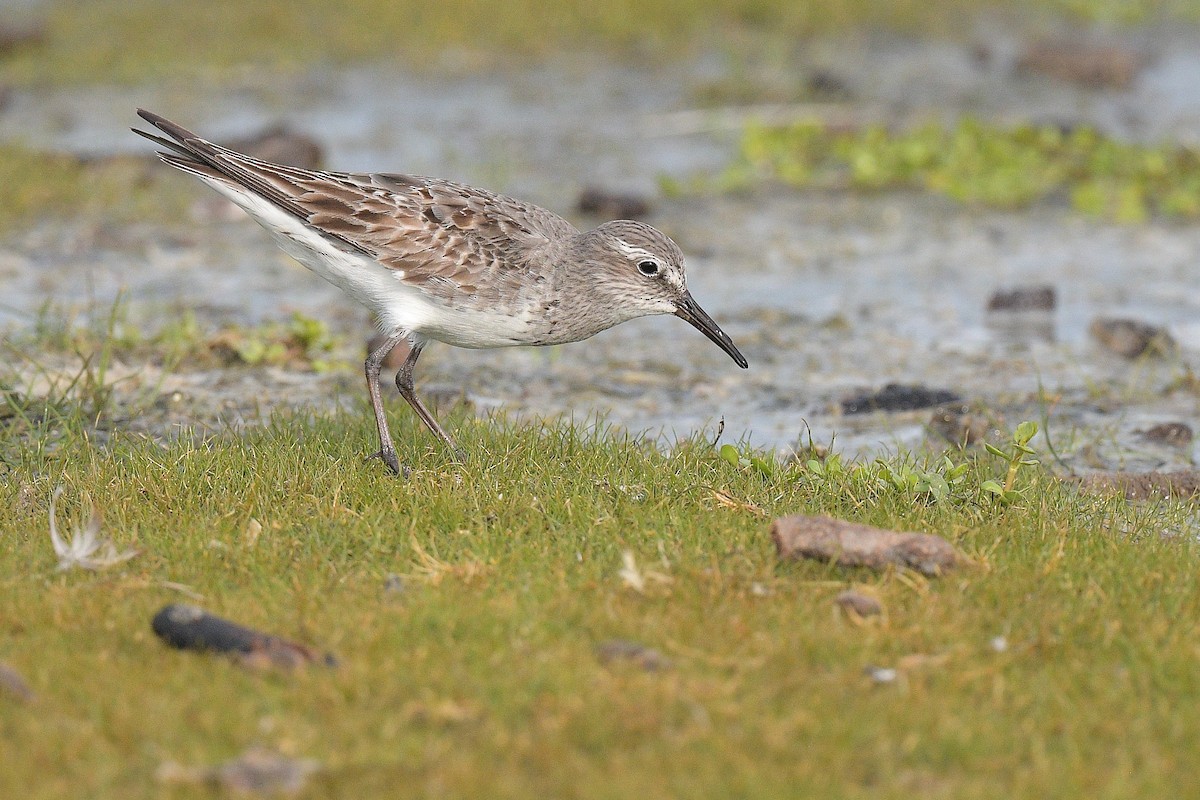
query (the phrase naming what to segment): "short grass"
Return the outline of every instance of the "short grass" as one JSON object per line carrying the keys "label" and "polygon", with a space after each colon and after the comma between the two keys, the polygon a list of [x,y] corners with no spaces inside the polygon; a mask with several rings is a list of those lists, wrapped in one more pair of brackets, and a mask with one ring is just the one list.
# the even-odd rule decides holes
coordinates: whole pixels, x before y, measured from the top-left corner
{"label": "short grass", "polygon": [[[27,706],[0,692],[0,797],[213,797],[207,786],[159,784],[154,775],[162,763],[214,764],[259,744],[324,765],[302,797],[1137,797],[1192,796],[1200,790],[1194,755],[1200,743],[1200,559],[1193,539],[1177,535],[1195,509],[1179,504],[1134,507],[1121,500],[1073,494],[1045,474],[1023,470],[1016,504],[989,501],[978,486],[1003,472],[989,457],[950,456],[970,466],[944,500],[885,479],[879,464],[837,469],[741,465],[699,438],[664,453],[615,431],[450,418],[469,457],[453,464],[402,409],[393,415],[401,457],[416,469],[405,481],[362,459],[374,435],[367,414],[292,415],[238,434],[160,441],[116,433],[103,448],[93,445],[90,424],[64,400],[50,409],[10,391],[0,442],[0,660],[23,673],[39,698]],[[822,563],[778,564],[767,534],[769,516],[824,512],[891,528],[928,530],[958,543],[977,565],[940,579],[841,570]],[[218,657],[172,650],[155,639],[148,621],[163,604],[188,600],[173,584],[183,584],[210,611],[336,652],[342,666],[284,675],[246,671]],[[143,548],[140,557],[100,573],[57,572],[47,533],[47,500],[58,484],[65,488],[59,522],[75,527],[91,497],[104,512],[104,531],[120,545]],[[674,665],[660,672],[598,661],[593,649],[608,639],[628,639],[659,649]],[[834,608],[833,596],[850,585],[877,595],[886,609],[883,620],[858,624]],[[641,593],[618,577],[626,550],[648,577]],[[876,685],[863,671],[869,665],[900,668],[896,682]],[[936,460],[905,456],[888,462],[897,471]],[[386,591],[389,575],[402,575],[403,591]],[[246,533],[252,519],[262,524],[255,542]]]}

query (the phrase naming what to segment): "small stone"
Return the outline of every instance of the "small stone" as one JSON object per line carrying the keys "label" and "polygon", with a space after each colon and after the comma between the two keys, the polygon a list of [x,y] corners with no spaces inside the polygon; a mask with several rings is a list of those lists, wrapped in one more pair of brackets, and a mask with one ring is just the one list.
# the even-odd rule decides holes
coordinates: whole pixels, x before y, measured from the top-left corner
{"label": "small stone", "polygon": [[1002,636],[994,636],[989,642],[989,646],[995,653],[1003,653],[1007,651],[1009,647],[1006,637]]}
{"label": "small stone", "polygon": [[40,19],[17,23],[11,22],[0,22],[0,56],[6,55],[18,49],[39,45],[44,43],[47,37],[47,31],[45,23]]}
{"label": "small stone", "polygon": [[893,668],[885,668],[872,665],[868,665],[863,671],[873,681],[877,683],[884,684],[895,682],[898,677],[898,671]]}
{"label": "small stone", "polygon": [[35,701],[35,695],[19,672],[0,661],[0,689],[4,690],[11,696],[25,703],[29,703]]}
{"label": "small stone", "polygon": [[247,137],[230,141],[224,145],[229,148],[265,161],[308,169],[318,169],[322,166],[323,154],[320,144],[309,136],[292,131],[282,124],[277,124]]}
{"label": "small stone", "polygon": [[1097,318],[1090,324],[1089,331],[1102,347],[1126,358],[1133,359],[1144,355],[1155,356],[1165,356],[1176,348],[1174,340],[1165,329],[1135,320],[1122,318]]}
{"label": "small stone", "polygon": [[1173,472],[1154,472],[1142,473],[1120,472],[1101,472],[1069,479],[1086,492],[1101,494],[1123,494],[1127,500],[1143,500],[1200,497],[1200,470],[1183,470]]}
{"label": "small stone", "polygon": [[671,664],[670,660],[657,650],[629,640],[610,640],[599,644],[596,648],[597,657],[603,665],[619,661],[628,661],[646,671],[657,671],[669,668]]}
{"label": "small stone", "polygon": [[406,588],[404,579],[399,575],[392,573],[387,576],[384,583],[384,592],[391,595],[397,595],[403,593]]}
{"label": "small stone", "polygon": [[215,785],[238,794],[276,795],[283,794],[290,795],[299,793],[304,789],[309,776],[322,768],[318,761],[289,758],[273,750],[260,747],[252,747],[237,758],[215,766],[187,767],[171,762],[162,764],[156,772],[157,780],[166,783],[205,783]]}
{"label": "small stone", "polygon": [[1113,43],[1090,42],[1074,38],[1052,38],[1037,42],[1026,48],[1017,61],[1016,68],[1018,72],[1042,74],[1056,79],[1093,88],[1129,88],[1142,67],[1144,61],[1137,53],[1123,46]]}
{"label": "small stone", "polygon": [[243,531],[242,542],[245,547],[255,547],[263,529],[261,523],[256,519],[251,517],[247,523]]}
{"label": "small stone", "polygon": [[[411,351],[411,344],[407,341],[401,341],[387,354],[381,364],[381,384],[385,384],[384,389],[393,384],[390,376],[386,381],[382,380],[385,372],[391,371],[393,373],[401,367]],[[368,355],[381,346],[387,341],[387,337],[377,332],[368,339],[365,350]]]}
{"label": "small stone", "polygon": [[851,99],[854,94],[846,80],[837,74],[825,69],[817,69],[809,74],[806,83],[806,87],[809,94],[815,97],[827,100],[840,100]]}
{"label": "small stone", "polygon": [[805,558],[834,563],[847,567],[866,567],[879,570],[892,566],[902,566],[930,576],[939,575],[956,566],[966,563],[967,559],[950,543],[939,537],[922,533],[891,531],[824,516],[795,515],[776,519],[771,525],[770,532],[780,559],[787,560]]}
{"label": "small stone", "polygon": [[1193,429],[1185,423],[1179,422],[1168,422],[1158,424],[1138,432],[1145,440],[1175,447],[1185,447],[1191,444],[1194,438]]}
{"label": "small stone", "polygon": [[1021,311],[1052,311],[1056,309],[1057,300],[1055,287],[1048,286],[1040,286],[1020,287],[995,291],[988,300],[987,307],[988,312]]}
{"label": "small stone", "polygon": [[933,389],[919,385],[909,385],[890,383],[879,391],[859,394],[843,399],[840,404],[843,413],[850,415],[868,413],[874,411],[907,411],[933,407],[958,401],[962,399],[952,391]]}
{"label": "small stone", "polygon": [[577,202],[577,208],[580,212],[611,219],[641,219],[650,213],[650,205],[646,198],[634,194],[617,192],[595,186],[583,188]]}
{"label": "small stone", "polygon": [[847,590],[838,594],[834,599],[834,603],[844,610],[863,618],[882,614],[882,604],[874,597],[852,590]]}
{"label": "small stone", "polygon": [[998,428],[986,413],[968,404],[952,403],[935,408],[928,423],[928,428],[949,443],[961,447],[973,445],[983,442],[991,432]]}

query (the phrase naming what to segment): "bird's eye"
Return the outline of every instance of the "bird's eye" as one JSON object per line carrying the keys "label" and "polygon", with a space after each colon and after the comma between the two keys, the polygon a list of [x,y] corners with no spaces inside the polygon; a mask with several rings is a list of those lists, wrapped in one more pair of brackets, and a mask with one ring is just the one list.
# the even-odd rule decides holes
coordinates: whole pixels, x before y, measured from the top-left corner
{"label": "bird's eye", "polygon": [[646,276],[653,276],[659,274],[660,266],[656,261],[650,260],[645,260],[638,263],[637,267],[640,273]]}

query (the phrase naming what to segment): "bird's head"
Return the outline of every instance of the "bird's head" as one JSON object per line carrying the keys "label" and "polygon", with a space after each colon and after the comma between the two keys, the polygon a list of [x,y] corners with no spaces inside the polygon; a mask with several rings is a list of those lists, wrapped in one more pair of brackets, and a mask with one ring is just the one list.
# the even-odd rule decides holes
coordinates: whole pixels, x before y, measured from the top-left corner
{"label": "bird's head", "polygon": [[685,320],[705,335],[725,352],[743,369],[749,364],[731,339],[699,305],[688,290],[683,255],[677,244],[661,231],[643,223],[627,220],[617,220],[602,224],[582,237],[588,262],[594,267],[594,287],[614,300],[629,318],[660,314],[673,314]]}

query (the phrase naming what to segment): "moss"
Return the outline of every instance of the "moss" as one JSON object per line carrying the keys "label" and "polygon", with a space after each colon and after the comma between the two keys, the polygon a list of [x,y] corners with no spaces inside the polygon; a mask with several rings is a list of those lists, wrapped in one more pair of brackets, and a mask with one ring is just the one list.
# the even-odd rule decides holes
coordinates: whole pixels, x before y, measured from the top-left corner
{"label": "moss", "polygon": [[1067,133],[1053,126],[999,127],[967,118],[950,128],[932,124],[899,133],[878,126],[851,133],[830,131],[818,123],[803,123],[784,128],[749,127],[743,136],[740,160],[711,185],[736,189],[761,180],[774,180],[800,187],[843,187],[864,190],[921,189],[945,195],[961,202],[1001,208],[1017,208],[1063,196],[1079,211],[1121,222],[1141,222],[1154,215],[1196,218],[1200,213],[1200,153],[1189,147],[1174,145],[1146,146],[1119,142],[1085,127]]}

